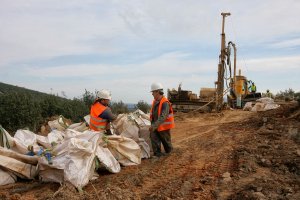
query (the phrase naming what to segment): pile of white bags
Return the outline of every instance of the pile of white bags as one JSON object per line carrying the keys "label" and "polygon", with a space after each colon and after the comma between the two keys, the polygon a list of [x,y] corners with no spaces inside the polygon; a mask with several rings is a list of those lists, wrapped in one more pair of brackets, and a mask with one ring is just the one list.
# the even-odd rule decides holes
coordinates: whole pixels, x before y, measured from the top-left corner
{"label": "pile of white bags", "polygon": [[[150,150],[149,146],[139,134],[141,128],[149,127],[150,122],[145,114],[138,110],[134,113],[124,115],[119,115],[117,120],[113,123],[114,131],[120,135],[106,135],[102,132],[89,130],[85,122],[68,125],[61,115],[57,120],[47,122],[52,131],[46,136],[38,135],[28,130],[18,130],[12,138],[5,129],[0,126],[0,185],[3,185],[16,182],[17,177],[29,179],[33,179],[38,175],[41,180],[47,182],[57,182],[61,183],[66,181],[72,184],[79,189],[85,186],[91,180],[97,176],[96,168],[103,167],[112,173],[116,173],[120,172],[121,168],[120,164],[124,166],[137,165],[141,163],[141,158],[150,158]],[[149,134],[143,136],[149,138]]]}
{"label": "pile of white bags", "polygon": [[281,106],[277,104],[275,104],[273,99],[268,97],[263,97],[265,98],[261,98],[255,101],[257,101],[254,106],[252,106],[252,102],[247,102],[244,107],[243,110],[251,111],[254,112],[265,111],[275,109],[276,109]]}
{"label": "pile of white bags", "polygon": [[115,134],[123,136],[129,138],[135,141],[140,147],[142,151],[142,158],[150,158],[151,147],[150,136],[149,128],[151,124],[150,121],[150,117],[140,110],[139,109],[134,112],[129,114],[122,114],[118,115],[117,119],[113,122],[113,127],[115,130]]}

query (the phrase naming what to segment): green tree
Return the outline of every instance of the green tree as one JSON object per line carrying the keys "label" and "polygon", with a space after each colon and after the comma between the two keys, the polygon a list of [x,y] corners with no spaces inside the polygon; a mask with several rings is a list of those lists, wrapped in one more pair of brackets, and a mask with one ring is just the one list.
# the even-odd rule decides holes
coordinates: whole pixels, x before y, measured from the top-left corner
{"label": "green tree", "polygon": [[117,114],[128,113],[129,111],[127,105],[121,101],[117,102],[112,102],[110,106],[111,109],[113,113]]}
{"label": "green tree", "polygon": [[148,103],[142,100],[140,100],[135,106],[136,109],[139,109],[145,113],[148,113],[150,111],[151,107]]}
{"label": "green tree", "polygon": [[85,92],[82,96],[82,100],[89,109],[95,100],[96,98],[96,96],[92,93],[90,92],[85,89]]}
{"label": "green tree", "polygon": [[291,100],[295,98],[297,96],[294,90],[290,88],[283,91],[280,91],[280,92],[276,94],[276,99],[287,100]]}
{"label": "green tree", "polygon": [[13,132],[20,128],[24,128],[26,127],[31,130],[36,131],[43,118],[42,119],[41,112],[41,108],[39,104],[32,95],[22,92],[17,92],[19,93],[13,92],[15,93],[7,93],[0,96],[0,103],[1,107],[0,112],[0,121],[2,126],[9,131]]}

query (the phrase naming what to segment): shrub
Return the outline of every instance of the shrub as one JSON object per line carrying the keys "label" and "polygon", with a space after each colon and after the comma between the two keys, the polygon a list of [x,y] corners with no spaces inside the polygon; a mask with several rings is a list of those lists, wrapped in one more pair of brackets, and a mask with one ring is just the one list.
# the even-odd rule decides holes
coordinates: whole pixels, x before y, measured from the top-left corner
{"label": "shrub", "polygon": [[148,103],[142,100],[140,100],[135,106],[136,109],[139,109],[145,113],[148,113],[150,111],[151,107]]}
{"label": "shrub", "polygon": [[111,109],[114,114],[128,113],[129,111],[127,105],[121,101],[117,102],[112,102],[110,106]]}

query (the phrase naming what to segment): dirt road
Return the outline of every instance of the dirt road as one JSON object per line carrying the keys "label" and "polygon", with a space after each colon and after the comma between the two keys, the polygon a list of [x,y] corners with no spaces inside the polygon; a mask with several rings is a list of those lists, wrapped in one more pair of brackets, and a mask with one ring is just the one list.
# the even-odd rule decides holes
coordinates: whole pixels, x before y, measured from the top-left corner
{"label": "dirt road", "polygon": [[80,195],[74,188],[67,185],[50,184],[34,182],[18,183],[13,185],[1,187],[0,199],[107,199],[300,199],[300,132],[299,109],[292,105],[286,105],[277,110],[269,111],[262,113],[255,113],[238,110],[231,111],[227,110],[222,113],[190,114],[177,113],[176,118],[176,127],[172,132],[174,151],[170,155],[159,158],[143,160],[141,165],[122,168],[121,172],[117,174],[110,174],[106,172],[99,172],[99,178],[89,183]]}

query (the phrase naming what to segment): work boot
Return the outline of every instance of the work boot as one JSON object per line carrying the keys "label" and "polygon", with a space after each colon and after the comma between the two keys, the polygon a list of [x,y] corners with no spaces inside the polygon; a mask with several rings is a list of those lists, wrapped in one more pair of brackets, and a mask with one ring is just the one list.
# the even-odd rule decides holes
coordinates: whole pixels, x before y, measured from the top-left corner
{"label": "work boot", "polygon": [[164,155],[162,154],[164,153],[156,153],[152,156],[150,157],[154,158],[158,158]]}

